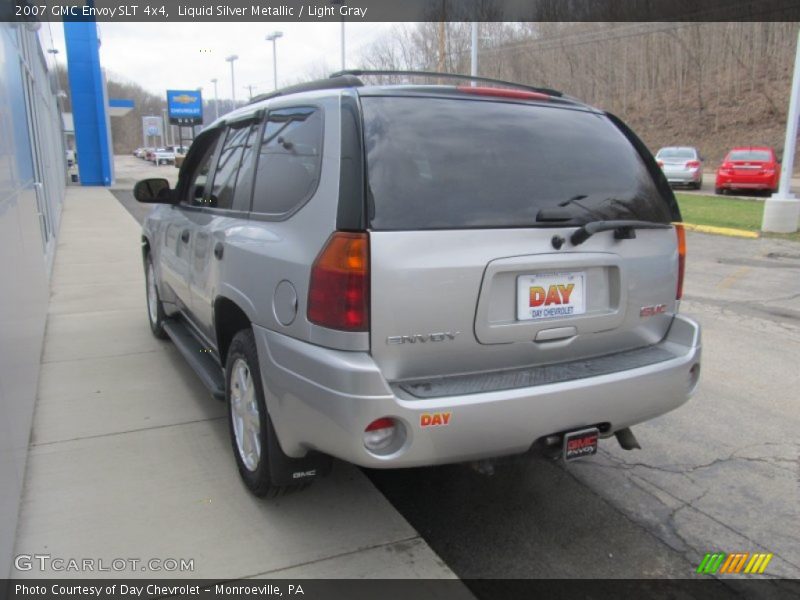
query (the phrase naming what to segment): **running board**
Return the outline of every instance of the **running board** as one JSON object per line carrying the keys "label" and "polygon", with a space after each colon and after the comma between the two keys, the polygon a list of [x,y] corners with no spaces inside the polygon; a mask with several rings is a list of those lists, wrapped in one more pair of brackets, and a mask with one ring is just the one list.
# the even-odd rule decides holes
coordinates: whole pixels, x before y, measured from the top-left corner
{"label": "running board", "polygon": [[225,400],[225,384],[224,373],[212,355],[181,322],[173,319],[166,319],[163,324],[163,328],[187,362],[214,397],[220,400]]}

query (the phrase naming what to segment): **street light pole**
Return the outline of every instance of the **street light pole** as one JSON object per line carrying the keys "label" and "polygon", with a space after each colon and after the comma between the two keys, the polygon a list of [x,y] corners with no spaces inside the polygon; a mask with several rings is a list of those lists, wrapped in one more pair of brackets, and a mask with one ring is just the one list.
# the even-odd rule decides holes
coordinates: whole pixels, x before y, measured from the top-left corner
{"label": "street light pole", "polygon": [[234,63],[239,57],[235,54],[228,56],[225,60],[231,64],[231,87],[233,106],[234,110],[236,107],[235,82],[234,71]]}
{"label": "street light pole", "polygon": [[[340,33],[341,41],[340,45],[341,53],[341,69],[342,71],[346,70],[346,62],[345,39],[345,18],[340,9],[341,19],[341,35]],[[345,0],[329,0],[332,5],[341,7],[344,4]]]}
{"label": "street light pole", "polygon": [[217,87],[218,79],[214,78],[210,80],[214,86],[214,98],[215,116],[215,120],[219,118],[218,90],[218,85]]}
{"label": "street light pole", "polygon": [[781,169],[781,174],[778,191],[765,201],[762,223],[762,231],[789,233],[798,231],[798,219],[800,215],[800,200],[791,193],[790,189],[798,128],[798,120],[800,116],[800,31],[798,37],[792,87],[791,91]]}
{"label": "street light pole", "polygon": [[[475,78],[478,74],[478,22],[472,22],[471,33],[471,76]],[[476,84],[475,80],[470,84],[474,87]]]}
{"label": "street light pole", "polygon": [[273,46],[273,71],[274,89],[277,90],[278,89],[277,66],[276,41],[283,36],[283,32],[279,31],[274,31],[266,36],[266,40],[272,42]]}

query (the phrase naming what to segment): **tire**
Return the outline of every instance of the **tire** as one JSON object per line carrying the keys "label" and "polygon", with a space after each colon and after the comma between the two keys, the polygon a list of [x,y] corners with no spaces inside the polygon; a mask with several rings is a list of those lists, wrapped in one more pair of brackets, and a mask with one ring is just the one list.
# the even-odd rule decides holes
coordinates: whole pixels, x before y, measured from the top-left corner
{"label": "tire", "polygon": [[715,193],[718,195],[724,195],[725,193],[725,192],[724,188],[720,188],[718,187],[716,188],[715,189]]}
{"label": "tire", "polygon": [[155,274],[152,259],[148,253],[145,262],[146,292],[148,315],[148,319],[152,333],[157,339],[167,339],[168,337],[163,327],[166,316],[155,283]]}
{"label": "tire", "polygon": [[[270,467],[271,461],[270,452],[283,453],[274,438],[275,433],[266,408],[255,340],[252,330],[246,329],[238,332],[234,337],[229,348],[226,363],[226,396],[229,430],[233,452],[241,478],[249,491],[257,497],[278,496],[305,488],[305,484],[285,485],[273,485]],[[258,431],[252,426],[258,423]]]}
{"label": "tire", "polygon": [[693,185],[693,186],[695,190],[699,190],[702,189],[702,184],[703,186],[702,179],[701,181],[695,182]]}

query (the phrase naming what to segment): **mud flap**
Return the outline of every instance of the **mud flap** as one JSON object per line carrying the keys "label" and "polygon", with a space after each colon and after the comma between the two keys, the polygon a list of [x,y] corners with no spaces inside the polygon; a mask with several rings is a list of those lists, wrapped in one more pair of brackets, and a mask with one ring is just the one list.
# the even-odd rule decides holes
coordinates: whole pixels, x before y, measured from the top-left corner
{"label": "mud flap", "polygon": [[309,483],[313,480],[329,474],[332,464],[332,458],[325,454],[314,451],[309,451],[304,458],[293,458],[286,455],[282,450],[270,418],[268,419],[269,433],[267,454],[269,461],[271,484],[277,486],[285,486]]}

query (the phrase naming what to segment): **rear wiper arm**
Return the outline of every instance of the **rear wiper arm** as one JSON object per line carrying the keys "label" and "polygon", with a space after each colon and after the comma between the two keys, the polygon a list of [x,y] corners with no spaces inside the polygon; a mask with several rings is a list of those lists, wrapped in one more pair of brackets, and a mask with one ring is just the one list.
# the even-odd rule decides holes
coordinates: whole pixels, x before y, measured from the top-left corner
{"label": "rear wiper arm", "polygon": [[573,232],[570,238],[571,243],[576,246],[581,244],[594,234],[605,231],[615,231],[614,235],[615,239],[631,239],[635,238],[635,229],[667,229],[672,228],[670,224],[636,220],[601,220],[587,223]]}

